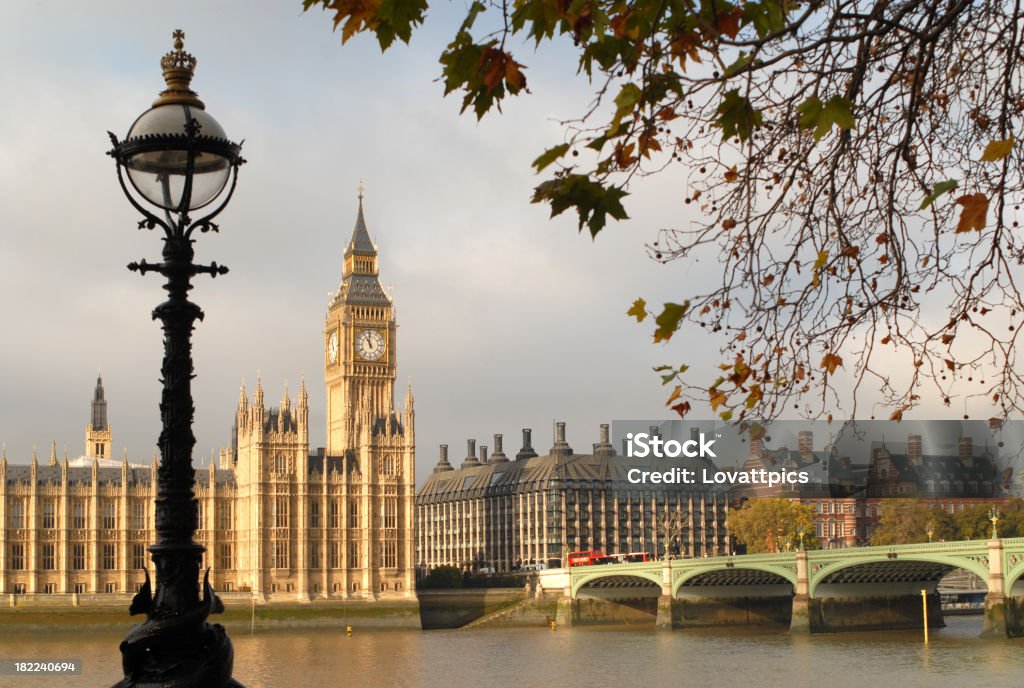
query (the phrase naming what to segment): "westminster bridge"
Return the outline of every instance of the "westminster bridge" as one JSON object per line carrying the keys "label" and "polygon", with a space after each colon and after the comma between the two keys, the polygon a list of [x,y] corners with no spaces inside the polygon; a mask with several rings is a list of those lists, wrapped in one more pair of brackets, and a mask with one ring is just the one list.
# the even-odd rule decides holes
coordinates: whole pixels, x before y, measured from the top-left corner
{"label": "westminster bridge", "polygon": [[1024,538],[1015,538],[743,555],[585,566],[541,572],[538,590],[559,595],[558,623],[580,624],[603,618],[614,618],[615,610],[655,615],[658,629],[726,625],[758,625],[787,624],[794,633],[922,627],[922,596],[926,602],[930,627],[944,625],[937,583],[953,569],[965,569],[987,583],[982,635],[1019,637],[1024,634]]}

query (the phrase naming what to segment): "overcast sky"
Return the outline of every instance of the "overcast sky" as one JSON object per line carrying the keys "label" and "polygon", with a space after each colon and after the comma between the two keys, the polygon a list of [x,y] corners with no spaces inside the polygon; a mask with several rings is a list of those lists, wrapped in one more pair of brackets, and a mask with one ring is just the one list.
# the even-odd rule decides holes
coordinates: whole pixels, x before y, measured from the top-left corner
{"label": "overcast sky", "polygon": [[612,226],[595,242],[577,232],[573,216],[549,220],[547,207],[528,203],[536,178],[528,165],[541,150],[562,141],[558,120],[579,115],[591,99],[587,85],[576,77],[570,45],[537,54],[521,49],[533,95],[508,102],[502,116],[458,117],[460,97],[443,98],[437,58],[461,18],[463,3],[440,3],[412,44],[381,54],[374,39],[360,35],[342,47],[328,15],[318,10],[303,14],[300,0],[249,2],[68,2],[8,2],[0,5],[0,59],[4,97],[0,118],[0,286],[3,302],[0,348],[0,437],[12,462],[28,462],[35,444],[43,461],[52,441],[80,456],[97,369],[103,372],[117,457],[126,446],[132,460],[149,461],[157,435],[161,333],[149,312],[163,298],[160,277],[127,272],[128,261],[160,258],[157,235],[136,229],[137,216],[123,197],[109,156],[108,128],[121,136],[163,87],[159,64],[176,27],[186,31],[186,48],[199,59],[193,86],[232,139],[246,139],[238,191],[220,220],[222,234],[199,236],[196,259],[229,265],[225,278],[199,278],[191,296],[207,313],[194,336],[197,463],[227,444],[242,377],[251,395],[259,371],[268,403],[278,403],[287,379],[293,399],[303,374],[310,392],[312,448],[324,444],[323,325],[328,293],[339,285],[342,253],[356,217],[358,180],[366,180],[366,222],[380,250],[381,282],[393,286],[399,325],[399,391],[411,376],[416,396],[418,483],[434,467],[439,442],[450,443],[453,463],[460,463],[468,436],[490,446],[492,433],[503,432],[509,454],[519,448],[520,427],[533,427],[536,449],[550,448],[552,421],[567,421],[569,442],[580,452],[597,440],[597,424],[615,419],[667,417],[655,364],[710,361],[708,342],[675,341],[667,347],[651,345],[650,328],[633,323],[624,313],[638,295],[653,303],[683,299],[710,263],[660,266],[646,258],[644,247],[660,227],[685,226],[683,174],[665,173],[634,188],[628,206],[633,220]]}

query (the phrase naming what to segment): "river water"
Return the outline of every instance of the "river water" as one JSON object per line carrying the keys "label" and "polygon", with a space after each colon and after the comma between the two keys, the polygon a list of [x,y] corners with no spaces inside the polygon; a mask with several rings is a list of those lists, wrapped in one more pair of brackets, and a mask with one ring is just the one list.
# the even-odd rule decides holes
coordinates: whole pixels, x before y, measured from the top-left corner
{"label": "river water", "polygon": [[[311,629],[233,634],[236,656],[234,676],[249,688],[278,688],[294,686],[380,687],[525,688],[555,686],[658,686],[685,687],[738,685],[796,688],[865,688],[869,686],[1007,688],[1024,683],[1024,640],[980,640],[980,617],[948,617],[946,629],[932,631],[930,645],[924,646],[920,632],[851,633],[796,637],[784,632],[732,630],[659,632],[624,628],[494,629],[438,631],[380,630],[355,631],[350,639],[335,630]],[[105,686],[120,678],[119,633],[8,634],[0,632],[0,659],[81,659],[84,672],[74,676],[0,676],[1,686]]]}

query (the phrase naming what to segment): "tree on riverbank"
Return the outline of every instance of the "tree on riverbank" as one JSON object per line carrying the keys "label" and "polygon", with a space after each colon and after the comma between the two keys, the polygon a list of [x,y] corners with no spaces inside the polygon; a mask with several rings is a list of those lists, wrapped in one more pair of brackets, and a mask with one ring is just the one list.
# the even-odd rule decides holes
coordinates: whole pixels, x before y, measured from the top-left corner
{"label": "tree on riverbank", "polygon": [[818,545],[813,526],[813,508],[784,498],[758,498],[747,501],[742,508],[729,510],[728,525],[730,534],[738,543],[746,545],[748,553],[771,553],[796,549],[802,545],[806,549],[817,549]]}
{"label": "tree on riverbank", "polygon": [[[1021,274],[1024,248],[1017,225],[1024,180],[1024,161],[1016,145],[1024,115],[1024,14],[1018,2],[990,0],[887,0],[651,2],[647,0],[474,0],[439,61],[445,93],[460,93],[463,107],[481,118],[509,96],[528,93],[523,43],[572,42],[580,74],[592,82],[595,99],[563,124],[563,139],[536,157],[533,167],[549,176],[535,187],[533,201],[550,205],[552,215],[574,210],[581,230],[596,236],[609,221],[628,218],[629,191],[647,177],[675,167],[686,180],[679,186],[680,220],[654,237],[647,250],[658,263],[709,256],[719,263],[721,279],[689,284],[681,272],[678,300],[655,306],[637,298],[628,315],[654,322],[653,342],[667,342],[678,332],[716,337],[721,369],[691,368],[684,359],[659,368],[671,408],[685,416],[694,401],[706,402],[722,419],[773,419],[786,412],[825,417],[840,409],[856,417],[861,390],[880,391],[889,417],[898,421],[927,394],[967,415],[969,406],[997,416],[1024,408],[1024,376],[1013,362],[1024,311]],[[344,42],[361,31],[373,34],[383,49],[410,38],[427,13],[429,0],[303,0],[330,12]]]}

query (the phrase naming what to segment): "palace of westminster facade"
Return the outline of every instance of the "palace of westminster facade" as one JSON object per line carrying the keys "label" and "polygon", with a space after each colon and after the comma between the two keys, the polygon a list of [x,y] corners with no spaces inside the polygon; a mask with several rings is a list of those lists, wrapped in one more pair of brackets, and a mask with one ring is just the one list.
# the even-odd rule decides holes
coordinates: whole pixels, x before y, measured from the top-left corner
{"label": "palace of westminster facade", "polygon": [[[251,591],[257,600],[370,599],[405,599],[414,594],[414,539],[415,409],[410,387],[401,410],[396,410],[394,395],[397,361],[394,304],[379,282],[377,252],[364,223],[361,193],[354,233],[345,250],[341,286],[328,305],[324,331],[324,359],[327,396],[327,447],[311,453],[308,438],[308,395],[304,381],[294,406],[286,393],[277,407],[267,407],[259,381],[251,401],[243,387],[238,403],[232,448],[222,451],[219,464],[197,472],[195,492],[200,512],[196,541],[206,547],[204,566],[210,568],[212,585],[220,591]],[[157,458],[144,467],[111,456],[112,436],[101,379],[97,379],[84,457],[58,460],[55,444],[45,465],[34,456],[30,464],[8,464],[5,450],[0,462],[0,595],[133,593],[144,580],[150,562],[146,548],[155,541],[154,510]]]}

